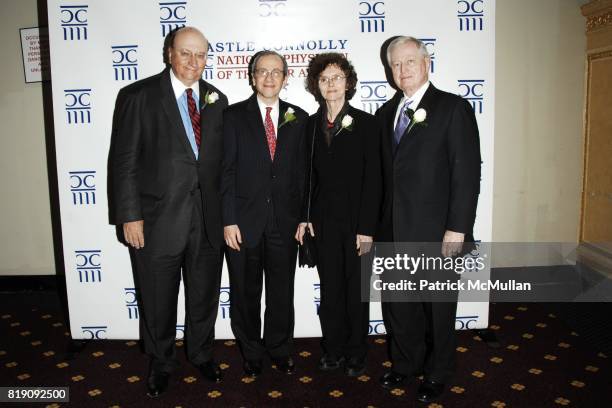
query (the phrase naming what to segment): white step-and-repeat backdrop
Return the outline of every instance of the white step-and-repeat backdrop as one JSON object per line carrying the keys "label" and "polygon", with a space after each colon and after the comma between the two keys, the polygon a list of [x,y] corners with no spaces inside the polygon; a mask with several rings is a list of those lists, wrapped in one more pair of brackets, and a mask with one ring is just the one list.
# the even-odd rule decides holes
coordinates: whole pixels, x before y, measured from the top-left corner
{"label": "white step-and-repeat backdrop", "polygon": [[[117,91],[130,83],[163,70],[162,49],[165,33],[178,26],[191,25],[201,29],[210,41],[205,78],[227,94],[231,104],[251,95],[247,74],[248,58],[260,49],[274,49],[285,56],[290,66],[289,84],[280,96],[313,113],[317,107],[314,98],[303,89],[308,60],[317,53],[333,51],[346,54],[355,66],[359,78],[358,91],[350,104],[372,113],[395,92],[387,83],[380,57],[380,46],[391,36],[402,34],[415,36],[425,42],[432,56],[431,80],[439,88],[456,93],[471,101],[479,123],[483,164],[482,182],[475,236],[484,242],[491,241],[494,112],[495,0],[434,0],[419,2],[400,0],[203,0],[162,1],[156,0],[48,0],[49,29],[58,178],[66,276],[73,338],[130,339],[138,337],[138,311],[128,251],[117,240],[114,227],[108,224],[106,179],[112,115]],[[297,269],[295,286],[296,337],[321,336],[317,313],[319,299],[318,278],[315,269]],[[488,303],[459,303],[457,329],[486,327],[488,323]],[[216,332],[218,338],[232,338],[229,320],[229,287],[227,274],[224,270]],[[371,306],[371,333],[385,333],[379,304],[374,302]],[[180,290],[177,338],[183,335],[183,294]]]}

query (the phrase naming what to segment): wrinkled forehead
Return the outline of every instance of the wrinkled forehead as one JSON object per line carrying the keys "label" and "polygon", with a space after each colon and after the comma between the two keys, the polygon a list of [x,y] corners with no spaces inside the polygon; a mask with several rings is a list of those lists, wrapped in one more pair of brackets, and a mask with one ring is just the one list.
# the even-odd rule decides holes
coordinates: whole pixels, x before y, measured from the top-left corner
{"label": "wrinkled forehead", "polygon": [[390,57],[391,61],[404,59],[422,56],[417,45],[412,42],[408,42],[401,44],[397,45],[391,49],[390,53]]}
{"label": "wrinkled forehead", "polygon": [[279,56],[275,55],[267,55],[260,57],[257,61],[256,70],[261,68],[270,70],[277,69],[282,71],[284,66],[283,62]]}

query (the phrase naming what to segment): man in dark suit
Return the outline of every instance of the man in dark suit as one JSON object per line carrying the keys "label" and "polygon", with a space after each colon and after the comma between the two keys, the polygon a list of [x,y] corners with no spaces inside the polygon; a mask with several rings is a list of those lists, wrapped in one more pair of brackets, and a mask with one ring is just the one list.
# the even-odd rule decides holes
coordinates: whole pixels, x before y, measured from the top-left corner
{"label": "man in dark suit", "polygon": [[[297,244],[294,237],[299,221],[305,175],[304,127],[307,121],[307,114],[302,109],[279,99],[279,93],[287,82],[288,66],[283,57],[274,51],[262,51],[255,55],[251,63],[251,80],[255,93],[246,100],[232,105],[225,111],[223,124],[224,148],[222,192],[224,236],[227,246],[227,257],[231,290],[231,326],[244,358],[244,370],[247,375],[255,377],[262,372],[262,360],[267,352],[278,370],[290,374],[294,372],[291,347],[294,325],[294,309],[293,302]],[[263,342],[261,336],[261,320],[260,315],[263,274],[265,270],[266,303]]]}
{"label": "man in dark suit", "polygon": [[[382,153],[384,188],[383,216],[377,240],[410,243],[440,243],[442,256],[455,256],[462,253],[463,242],[473,241],[472,232],[475,219],[480,180],[480,148],[476,119],[471,105],[460,97],[437,89],[429,81],[430,58],[424,43],[412,37],[398,37],[388,45],[387,58],[395,84],[401,90],[375,113],[383,129]],[[456,295],[453,302],[407,302],[383,303],[383,316],[390,339],[390,350],[393,368],[380,379],[383,387],[392,388],[423,373],[424,379],[417,392],[417,400],[428,402],[438,397],[454,372]]]}
{"label": "man in dark suit", "polygon": [[122,227],[125,240],[131,247],[135,269],[135,282],[139,296],[141,332],[145,350],[151,360],[148,382],[148,395],[155,397],[167,389],[169,375],[178,365],[175,348],[177,301],[182,268],[186,300],[185,335],[187,355],[191,363],[198,367],[203,376],[212,381],[221,381],[221,372],[212,359],[214,328],[217,313],[222,259],[222,240],[220,182],[222,147],[222,111],[227,105],[227,98],[217,89],[200,78],[206,63],[208,42],[199,30],[191,27],[185,27],[172,32],[166,42],[168,67],[160,73],[132,84],[120,90],[116,103],[109,166],[112,190],[113,224]]}

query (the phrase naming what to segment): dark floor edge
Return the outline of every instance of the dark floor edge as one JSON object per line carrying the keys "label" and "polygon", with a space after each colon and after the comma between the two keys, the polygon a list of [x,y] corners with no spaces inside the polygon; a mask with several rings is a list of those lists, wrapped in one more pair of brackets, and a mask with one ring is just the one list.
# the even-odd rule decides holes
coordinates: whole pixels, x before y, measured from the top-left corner
{"label": "dark floor edge", "polygon": [[0,276],[0,293],[15,293],[37,291],[56,291],[58,288],[58,284],[63,285],[64,276],[55,275],[22,275],[20,276]]}

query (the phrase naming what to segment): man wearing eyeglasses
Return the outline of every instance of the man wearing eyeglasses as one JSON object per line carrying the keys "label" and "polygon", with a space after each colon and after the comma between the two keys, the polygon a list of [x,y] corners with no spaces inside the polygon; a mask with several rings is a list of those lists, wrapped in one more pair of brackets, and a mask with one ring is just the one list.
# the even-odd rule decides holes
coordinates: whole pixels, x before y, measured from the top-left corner
{"label": "man wearing eyeglasses", "polygon": [[163,57],[168,67],[159,74],[134,83],[120,90],[115,107],[109,163],[109,205],[112,223],[121,228],[124,240],[130,247],[140,310],[140,335],[150,359],[150,369],[147,384],[148,396],[155,397],[166,391],[170,374],[178,365],[175,347],[179,285],[182,273],[185,291],[185,340],[188,359],[197,367],[204,378],[214,382],[221,381],[221,372],[212,358],[214,328],[218,307],[223,244],[219,187],[222,155],[222,111],[227,105],[227,98],[216,88],[201,79],[206,64],[208,42],[202,33],[193,27],[185,27],[174,31],[166,38]]}
{"label": "man wearing eyeglasses", "polygon": [[[269,355],[276,369],[287,374],[293,374],[292,344],[294,324],[294,311],[293,300],[297,245],[293,236],[298,226],[305,180],[305,161],[304,130],[308,115],[302,109],[279,99],[280,90],[287,84],[288,67],[284,57],[273,51],[261,51],[253,56],[250,66],[250,79],[254,94],[246,100],[230,106],[224,113],[223,127],[224,156],[221,182],[224,234],[227,249],[226,256],[230,276],[231,326],[240,347],[244,362],[244,371],[247,376],[256,377],[261,374],[264,360]],[[263,340],[261,336],[261,297],[265,272],[266,303]]]}

